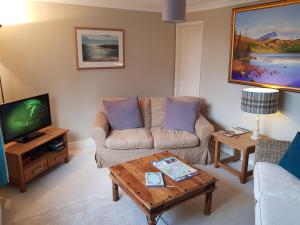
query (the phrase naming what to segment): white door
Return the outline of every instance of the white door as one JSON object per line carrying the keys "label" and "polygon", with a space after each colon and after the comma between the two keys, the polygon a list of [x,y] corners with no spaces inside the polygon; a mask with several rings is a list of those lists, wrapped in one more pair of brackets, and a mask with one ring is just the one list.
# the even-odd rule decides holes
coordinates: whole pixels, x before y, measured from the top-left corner
{"label": "white door", "polygon": [[201,60],[202,45],[203,25],[203,21],[198,21],[196,22],[189,22],[177,24],[176,29],[176,53],[175,76],[175,85],[174,96],[200,96],[200,82]]}

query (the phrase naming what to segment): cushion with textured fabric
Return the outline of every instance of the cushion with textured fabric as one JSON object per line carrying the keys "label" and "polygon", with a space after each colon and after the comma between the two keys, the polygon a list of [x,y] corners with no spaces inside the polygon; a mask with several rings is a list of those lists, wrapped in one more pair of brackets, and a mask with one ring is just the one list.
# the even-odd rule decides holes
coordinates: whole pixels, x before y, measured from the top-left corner
{"label": "cushion with textured fabric", "polygon": [[256,144],[255,147],[255,162],[266,162],[278,164],[281,159],[286,152],[291,142],[278,140],[267,138],[269,139],[259,139]]}
{"label": "cushion with textured fabric", "polygon": [[281,160],[280,159],[279,165],[300,179],[300,132],[298,132],[290,145],[287,151]]}
{"label": "cushion with textured fabric", "polygon": [[138,97],[136,96],[137,97],[132,97],[127,99],[115,101],[103,101],[103,103],[107,112],[107,115],[109,123],[112,129],[117,130],[129,129],[138,128],[144,127],[144,126],[138,102]]}
{"label": "cushion with textured fabric", "polygon": [[184,148],[198,146],[200,142],[198,136],[192,133],[184,131],[176,130],[165,129],[161,127],[153,127],[152,126],[151,131],[154,141],[154,147],[159,149],[180,148]]}
{"label": "cushion with textured fabric", "polygon": [[112,130],[106,140],[106,147],[112,149],[126,150],[127,149],[149,149],[153,148],[153,139],[149,129],[143,128],[135,128],[137,129],[117,130]]}
{"label": "cushion with textured fabric", "polygon": [[200,103],[199,101],[191,101],[189,102],[167,98],[166,105],[165,117],[164,124],[164,128],[169,129],[175,129],[183,131],[194,132],[195,132],[195,124],[197,117],[198,112]]}
{"label": "cushion with textured fabric", "polygon": [[[150,128],[151,126],[151,104],[150,97],[138,97],[139,108],[140,108],[144,124],[145,128]],[[100,100],[99,112],[104,114],[107,115],[107,112],[103,103],[105,101],[116,101],[128,99],[129,98],[123,97],[107,96],[105,97],[101,97]]]}
{"label": "cushion with textured fabric", "polygon": [[[151,97],[151,126],[154,127],[163,127],[164,125],[164,120],[166,104],[166,97]],[[200,98],[198,97],[186,96],[179,96],[175,97],[168,97],[171,99],[178,100],[186,102],[196,101],[200,101]],[[198,115],[199,116],[200,111],[200,107],[199,107],[197,116]]]}

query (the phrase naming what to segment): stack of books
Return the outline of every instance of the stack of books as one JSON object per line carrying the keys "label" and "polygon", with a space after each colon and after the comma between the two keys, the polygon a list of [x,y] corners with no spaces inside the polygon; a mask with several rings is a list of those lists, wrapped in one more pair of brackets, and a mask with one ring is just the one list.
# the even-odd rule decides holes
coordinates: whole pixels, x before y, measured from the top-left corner
{"label": "stack of books", "polygon": [[164,183],[163,179],[162,174],[161,172],[147,172],[145,173],[146,187],[151,188],[160,187],[164,187]]}
{"label": "stack of books", "polygon": [[199,173],[199,170],[195,169],[190,166],[186,164],[174,157],[167,157],[167,158],[160,159],[162,160],[152,162],[152,164],[162,172],[177,182],[184,180],[193,176]]}
{"label": "stack of books", "polygon": [[186,164],[174,157],[168,157],[162,159],[158,161],[153,161],[152,164],[162,172],[146,172],[145,175],[145,179],[146,187],[151,188],[165,187],[162,173],[168,176],[177,182],[184,180],[193,176],[199,174],[199,170],[196,169]]}
{"label": "stack of books", "polygon": [[249,132],[249,131],[243,128],[239,127],[231,127],[233,128],[229,128],[224,130],[217,131],[220,133],[224,135],[229,137],[233,137],[239,135]]}

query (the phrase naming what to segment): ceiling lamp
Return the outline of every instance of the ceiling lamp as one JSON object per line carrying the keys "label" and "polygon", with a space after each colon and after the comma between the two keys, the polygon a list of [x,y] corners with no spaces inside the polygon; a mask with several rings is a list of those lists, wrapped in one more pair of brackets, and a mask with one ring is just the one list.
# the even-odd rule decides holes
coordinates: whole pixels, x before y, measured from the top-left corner
{"label": "ceiling lamp", "polygon": [[185,21],[186,13],[186,0],[163,0],[162,20],[164,22],[176,23],[183,22]]}

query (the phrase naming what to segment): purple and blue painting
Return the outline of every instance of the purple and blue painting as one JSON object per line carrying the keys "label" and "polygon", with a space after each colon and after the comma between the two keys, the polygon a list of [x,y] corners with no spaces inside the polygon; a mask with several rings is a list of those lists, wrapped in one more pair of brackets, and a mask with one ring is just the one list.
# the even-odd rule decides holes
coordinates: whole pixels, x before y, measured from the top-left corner
{"label": "purple and blue painting", "polygon": [[250,84],[253,82],[254,85],[274,85],[293,90],[300,91],[300,3],[294,3],[292,4],[278,5],[270,7],[248,10],[236,11],[233,33],[231,68],[230,80]]}

